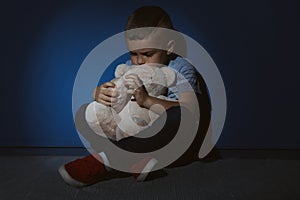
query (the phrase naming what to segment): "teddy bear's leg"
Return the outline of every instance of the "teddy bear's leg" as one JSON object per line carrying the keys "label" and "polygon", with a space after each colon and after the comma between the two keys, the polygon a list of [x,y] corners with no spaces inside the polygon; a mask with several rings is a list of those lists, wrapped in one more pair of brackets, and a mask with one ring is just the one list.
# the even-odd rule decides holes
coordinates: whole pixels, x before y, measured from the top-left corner
{"label": "teddy bear's leg", "polygon": [[116,124],[117,116],[113,114],[113,112],[111,108],[99,103],[95,101],[91,103],[87,106],[87,107],[85,115],[86,120],[91,129],[97,134],[104,137],[108,137],[112,139],[115,139],[116,130]]}
{"label": "teddy bear's leg", "polygon": [[116,140],[118,141],[129,136],[128,134],[127,134],[118,126],[116,130]]}
{"label": "teddy bear's leg", "polygon": [[[149,125],[153,125],[152,124],[155,120],[159,118],[160,115],[159,115],[151,110],[160,110],[162,112],[166,112],[166,109],[162,106],[159,104],[155,104],[151,106],[149,110],[149,112],[150,120]],[[162,119],[160,120],[164,120],[166,119]]]}
{"label": "teddy bear's leg", "polygon": [[[120,121],[118,122],[117,135],[117,140],[119,140],[129,136],[133,136],[140,132],[142,130],[149,126],[148,125],[147,121],[142,117],[141,118],[137,110],[133,109],[134,107],[130,104],[136,104],[136,102],[134,102],[130,101],[119,114],[120,117]],[[145,109],[144,110],[148,112],[147,109]],[[143,108],[138,107],[141,109],[144,109]],[[131,109],[131,113],[130,111]]]}
{"label": "teddy bear's leg", "polygon": [[98,120],[96,115],[96,111],[95,109],[97,102],[94,101],[88,105],[86,109],[85,116],[87,122],[91,129],[97,134],[101,136],[106,137],[106,136],[101,128]]}

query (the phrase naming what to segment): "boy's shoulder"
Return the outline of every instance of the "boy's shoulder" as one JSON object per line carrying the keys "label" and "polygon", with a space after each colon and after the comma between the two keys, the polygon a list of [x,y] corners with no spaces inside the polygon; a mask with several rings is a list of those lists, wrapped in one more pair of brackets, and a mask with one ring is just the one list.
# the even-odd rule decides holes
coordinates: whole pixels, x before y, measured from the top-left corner
{"label": "boy's shoulder", "polygon": [[194,69],[193,65],[184,58],[183,58],[179,56],[178,56],[173,60],[171,60],[168,66],[174,69],[179,72],[185,71],[188,70],[192,70]]}

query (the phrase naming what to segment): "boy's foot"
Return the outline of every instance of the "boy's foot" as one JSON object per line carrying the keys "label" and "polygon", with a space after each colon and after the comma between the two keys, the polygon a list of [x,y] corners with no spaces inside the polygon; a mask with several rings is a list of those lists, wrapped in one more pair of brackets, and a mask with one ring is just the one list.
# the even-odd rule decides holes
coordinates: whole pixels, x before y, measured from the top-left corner
{"label": "boy's foot", "polygon": [[136,178],[137,181],[145,181],[149,174],[157,163],[158,161],[154,158],[145,158],[141,160],[133,165],[131,168],[132,175]]}
{"label": "boy's foot", "polygon": [[[72,186],[78,187],[82,187],[90,185],[96,183],[101,180],[105,178],[108,173],[104,166],[102,157],[101,156],[97,154],[93,154],[73,161],[61,166],[58,171],[63,179],[66,183]],[[96,156],[99,160],[95,159]]]}

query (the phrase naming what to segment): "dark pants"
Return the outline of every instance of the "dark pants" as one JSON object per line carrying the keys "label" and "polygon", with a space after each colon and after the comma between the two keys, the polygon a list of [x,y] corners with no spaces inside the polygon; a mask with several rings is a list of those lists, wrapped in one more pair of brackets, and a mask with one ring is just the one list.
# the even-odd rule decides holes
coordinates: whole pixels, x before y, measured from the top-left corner
{"label": "dark pants", "polygon": [[[106,152],[107,145],[103,145],[103,141],[107,142],[111,142],[123,149],[129,151],[138,153],[142,153],[151,152],[159,149],[163,147],[169,143],[175,136],[178,131],[179,125],[181,121],[181,112],[184,112],[184,116],[190,116],[192,115],[187,109],[178,107],[173,107],[169,109],[154,122],[152,126],[142,131],[138,134],[139,136],[148,135],[155,131],[153,127],[157,127],[163,122],[162,118],[166,116],[166,121],[164,124],[162,129],[156,134],[152,136],[144,138],[131,136],[118,141],[109,140],[105,138],[94,133],[89,127],[85,119],[85,111],[88,104],[84,104],[86,105],[81,106],[76,114],[75,121],[76,127],[80,133],[90,144],[93,149],[97,152]],[[189,163],[193,161],[198,158],[198,153],[208,128],[210,120],[210,108],[209,104],[201,102],[200,107],[200,121],[197,133],[192,143],[185,153],[175,162],[172,164],[179,165]],[[183,119],[185,128],[182,130],[186,130],[187,135],[192,128],[197,128],[193,120],[188,121]],[[99,145],[99,141],[101,141],[101,145]]]}

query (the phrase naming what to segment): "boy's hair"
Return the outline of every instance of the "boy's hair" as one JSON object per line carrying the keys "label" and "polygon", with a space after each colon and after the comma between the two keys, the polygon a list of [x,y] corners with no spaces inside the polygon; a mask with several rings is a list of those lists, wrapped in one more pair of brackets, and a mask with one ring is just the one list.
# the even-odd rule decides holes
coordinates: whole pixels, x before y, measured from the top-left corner
{"label": "boy's hair", "polygon": [[[174,40],[176,44],[175,47],[175,52],[179,55],[186,56],[186,44],[185,40],[181,34],[174,29],[172,21],[168,13],[161,8],[157,6],[144,6],[135,10],[129,17],[127,22],[125,34],[125,38],[129,40],[141,40],[146,38],[151,35],[155,35],[157,32],[159,36],[158,38],[162,43],[170,41],[170,40]],[[173,59],[177,57],[174,52],[170,55],[170,59]],[[169,31],[166,29],[175,30],[173,31]]]}
{"label": "boy's hair", "polygon": [[[165,28],[174,30],[173,25],[173,24],[169,15],[161,8],[157,6],[144,6],[137,9],[129,16],[126,27],[126,38],[132,40],[139,39],[143,39],[147,37],[152,33],[155,32],[155,28]],[[149,28],[145,29],[141,29],[140,31],[135,31],[131,32],[127,30],[129,30],[139,28],[145,28],[148,27],[154,27],[153,29]]]}
{"label": "boy's hair", "polygon": [[161,8],[157,6],[144,6],[137,9],[129,16],[126,27],[126,30],[135,29],[133,28],[153,27],[157,27],[170,29],[174,29],[173,26],[170,16]]}

